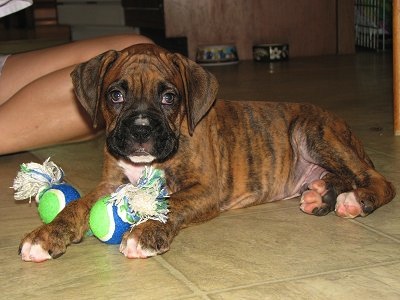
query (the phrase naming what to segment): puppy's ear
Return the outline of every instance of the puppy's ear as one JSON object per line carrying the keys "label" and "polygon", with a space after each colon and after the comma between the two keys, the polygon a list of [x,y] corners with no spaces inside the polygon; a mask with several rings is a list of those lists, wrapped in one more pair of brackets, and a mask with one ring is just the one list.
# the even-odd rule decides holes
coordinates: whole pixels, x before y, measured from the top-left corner
{"label": "puppy's ear", "polygon": [[183,56],[179,54],[173,54],[175,63],[178,65],[183,82],[188,123],[189,134],[192,135],[196,126],[209,110],[216,99],[218,88],[218,82],[214,75],[204,69],[199,65]]}
{"label": "puppy's ear", "polygon": [[110,65],[115,61],[118,56],[118,51],[110,50],[91,59],[84,63],[77,65],[71,74],[74,90],[78,100],[89,114],[93,122],[93,127],[97,127],[98,123],[98,115],[101,93],[103,79]]}

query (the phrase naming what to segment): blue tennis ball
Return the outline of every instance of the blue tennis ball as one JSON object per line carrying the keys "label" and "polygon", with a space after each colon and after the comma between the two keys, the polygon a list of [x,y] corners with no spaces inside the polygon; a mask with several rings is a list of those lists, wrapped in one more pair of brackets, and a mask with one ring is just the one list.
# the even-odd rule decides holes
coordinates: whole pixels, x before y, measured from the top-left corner
{"label": "blue tennis ball", "polygon": [[49,224],[68,203],[77,199],[80,198],[79,192],[69,184],[57,184],[52,186],[48,189],[42,192],[39,198],[38,211],[40,217],[45,224]]}
{"label": "blue tennis ball", "polygon": [[105,196],[97,201],[90,211],[89,222],[90,228],[94,236],[95,236],[102,241],[108,244],[117,244],[121,243],[123,235],[131,226],[131,224],[121,219],[117,211],[118,207],[109,202],[110,196]]}

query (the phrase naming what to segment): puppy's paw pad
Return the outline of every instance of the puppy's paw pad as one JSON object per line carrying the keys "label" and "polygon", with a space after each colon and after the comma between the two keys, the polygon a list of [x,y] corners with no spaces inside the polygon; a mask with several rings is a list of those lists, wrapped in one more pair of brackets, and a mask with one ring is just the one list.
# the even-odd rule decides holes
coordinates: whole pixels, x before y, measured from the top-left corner
{"label": "puppy's paw pad", "polygon": [[320,179],[318,180],[316,180],[310,183],[308,187],[309,189],[314,191],[321,195],[322,197],[327,191],[326,182],[324,180]]}
{"label": "puppy's paw pad", "polygon": [[157,255],[156,251],[152,251],[147,249],[142,249],[142,247],[138,242],[136,238],[128,238],[125,243],[124,241],[123,241],[120,246],[120,252],[126,257],[131,259],[134,258],[146,258]]}
{"label": "puppy's paw pad", "polygon": [[21,250],[21,257],[23,261],[32,262],[37,262],[37,263],[46,261],[47,260],[52,259],[51,255],[40,246],[40,245],[36,244],[32,244],[28,242],[26,242],[22,245]]}
{"label": "puppy's paw pad", "polygon": [[300,209],[304,212],[308,214],[314,214],[314,211],[320,208],[323,204],[321,195],[317,192],[313,190],[307,190],[302,194],[300,204]]}
{"label": "puppy's paw pad", "polygon": [[346,218],[354,218],[361,215],[363,212],[362,208],[356,197],[354,192],[347,192],[349,193],[344,193],[340,194],[337,198],[337,201],[335,209],[336,214],[341,217]]}

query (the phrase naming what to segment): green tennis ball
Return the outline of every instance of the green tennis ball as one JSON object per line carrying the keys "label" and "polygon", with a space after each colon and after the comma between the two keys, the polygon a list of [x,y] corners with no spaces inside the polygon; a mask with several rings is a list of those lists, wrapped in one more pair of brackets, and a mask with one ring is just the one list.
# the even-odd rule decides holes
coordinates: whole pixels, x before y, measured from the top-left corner
{"label": "green tennis ball", "polygon": [[71,186],[67,184],[57,184],[59,185],[54,185],[49,189],[45,190],[40,196],[39,199],[38,209],[39,215],[43,222],[46,224],[50,223],[66,205],[66,204],[79,198],[80,194]]}
{"label": "green tennis ball", "polygon": [[105,196],[97,201],[90,211],[89,220],[90,229],[95,236],[102,241],[108,244],[117,244],[121,243],[123,235],[131,226],[131,224],[121,219],[117,212],[118,207],[109,202],[110,196]]}

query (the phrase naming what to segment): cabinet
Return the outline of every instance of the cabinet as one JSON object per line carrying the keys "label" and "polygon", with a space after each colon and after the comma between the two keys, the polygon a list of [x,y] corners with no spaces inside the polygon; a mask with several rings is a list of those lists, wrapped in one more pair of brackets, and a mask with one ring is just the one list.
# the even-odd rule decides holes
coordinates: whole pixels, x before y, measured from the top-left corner
{"label": "cabinet", "polygon": [[167,25],[165,22],[164,0],[122,0],[125,13],[125,21],[127,25],[138,27],[140,29],[140,33],[151,38],[157,44],[173,52],[178,52],[187,56],[188,55],[187,40],[186,36],[179,36],[169,37],[166,35],[167,29]]}
{"label": "cabinet", "polygon": [[195,59],[196,48],[200,45],[219,44],[236,44],[240,59],[252,59],[252,45],[258,43],[287,43],[290,47],[290,57],[301,56],[321,55],[341,53],[351,53],[355,52],[354,15],[354,2],[346,0],[204,0],[123,0],[125,15],[128,24],[140,27],[142,33],[150,36],[158,43],[165,45],[165,41],[176,39],[182,41],[186,40],[188,54],[190,58]]}
{"label": "cabinet", "polygon": [[97,0],[93,1],[79,0],[57,0],[57,6],[58,20],[59,24],[65,24],[71,26],[71,35],[73,40],[89,38],[97,36],[127,33],[132,33],[136,32],[136,29],[130,26],[126,26],[124,15],[124,10],[120,0]]}
{"label": "cabinet", "polygon": [[178,36],[186,36],[188,40],[188,51],[191,58],[195,57],[197,45],[218,44],[236,44],[240,59],[252,59],[252,45],[259,43],[282,43],[289,44],[291,57],[333,54],[340,53],[351,53],[355,52],[354,23],[354,2],[346,0],[212,0],[164,0],[164,6],[166,33],[167,37]]}

